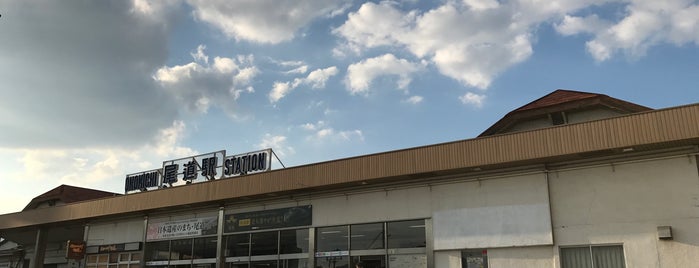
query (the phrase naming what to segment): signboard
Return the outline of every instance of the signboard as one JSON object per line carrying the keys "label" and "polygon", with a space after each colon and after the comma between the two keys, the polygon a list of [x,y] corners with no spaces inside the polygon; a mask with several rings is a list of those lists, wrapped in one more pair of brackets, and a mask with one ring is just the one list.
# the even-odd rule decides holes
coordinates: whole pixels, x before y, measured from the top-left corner
{"label": "signboard", "polygon": [[203,217],[201,218],[196,218],[184,220],[148,223],[147,234],[147,240],[151,240],[175,238],[193,236],[217,234],[218,224],[218,217]]}
{"label": "signboard", "polygon": [[125,193],[150,190],[201,182],[267,171],[271,169],[271,161],[273,153],[271,149],[261,150],[227,157],[224,150],[172,160],[163,161],[162,168],[136,173],[126,175]]}
{"label": "signboard", "polygon": [[291,227],[308,226],[312,225],[312,205],[302,206],[269,210],[224,215],[224,232],[235,232],[255,230]]}
{"label": "signboard", "polygon": [[67,241],[66,252],[66,258],[68,259],[79,260],[84,258],[85,254],[86,245],[85,241],[73,241],[69,240]]}

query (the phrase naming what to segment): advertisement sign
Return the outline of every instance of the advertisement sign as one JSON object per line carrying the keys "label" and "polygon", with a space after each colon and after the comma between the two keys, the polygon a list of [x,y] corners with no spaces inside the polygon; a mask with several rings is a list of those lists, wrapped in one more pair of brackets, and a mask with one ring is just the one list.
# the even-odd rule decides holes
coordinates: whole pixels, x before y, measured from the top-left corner
{"label": "advertisement sign", "polygon": [[193,236],[217,234],[218,222],[218,217],[203,217],[199,218],[175,221],[159,222],[149,223],[147,231],[147,240],[151,240],[175,238]]}
{"label": "advertisement sign", "polygon": [[66,258],[68,259],[79,260],[84,258],[85,254],[86,245],[85,241],[73,241],[69,240],[67,241],[66,252]]}
{"label": "advertisement sign", "polygon": [[312,208],[311,204],[306,206],[303,206],[251,212],[232,214],[225,215],[224,220],[224,232],[235,232],[255,230],[291,227],[308,226],[312,225]]}

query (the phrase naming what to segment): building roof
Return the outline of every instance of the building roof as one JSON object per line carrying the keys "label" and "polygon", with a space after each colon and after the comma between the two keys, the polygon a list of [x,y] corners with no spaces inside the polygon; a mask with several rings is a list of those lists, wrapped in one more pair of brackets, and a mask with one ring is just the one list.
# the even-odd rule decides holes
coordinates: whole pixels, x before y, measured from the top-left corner
{"label": "building roof", "polygon": [[699,140],[699,103],[684,106],[634,113],[621,116],[579,123],[457,141],[336,160],[205,182],[75,203],[43,209],[0,215],[0,234],[8,230],[46,224],[78,224],[106,218],[136,217],[179,209],[215,208],[228,204],[252,202],[273,198],[304,196],[322,192],[347,190],[378,185],[390,185],[410,183],[428,183],[453,176],[461,177],[535,165],[546,165],[570,161],[628,157],[629,153],[636,156],[662,151],[692,148],[697,151]]}
{"label": "building roof", "polygon": [[538,99],[524,105],[510,112],[478,136],[481,137],[504,133],[509,127],[519,122],[557,112],[596,107],[604,107],[626,114],[652,110],[652,109],[644,106],[618,99],[602,94],[577,91],[570,90],[558,89]]}
{"label": "building roof", "polygon": [[38,208],[42,204],[46,202],[53,202],[60,201],[65,204],[96,199],[116,196],[120,194],[92,189],[66,185],[61,185],[40,195],[32,199],[22,211],[25,211]]}

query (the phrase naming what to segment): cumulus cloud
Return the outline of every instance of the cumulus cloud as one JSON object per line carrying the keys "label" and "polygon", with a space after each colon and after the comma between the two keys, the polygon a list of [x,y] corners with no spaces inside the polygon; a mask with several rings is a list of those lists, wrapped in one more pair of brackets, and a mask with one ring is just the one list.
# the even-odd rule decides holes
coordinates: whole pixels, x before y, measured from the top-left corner
{"label": "cumulus cloud", "polygon": [[282,82],[278,81],[274,82],[273,87],[268,96],[271,103],[277,102],[288,94],[293,90],[301,85],[310,85],[314,89],[320,89],[324,88],[327,81],[330,77],[334,76],[339,72],[336,66],[332,66],[327,68],[313,70],[309,75],[304,78],[297,78],[292,81]]}
{"label": "cumulus cloud", "polygon": [[440,72],[469,86],[480,88],[487,88],[494,77],[507,68],[528,58],[532,53],[530,37],[527,31],[527,25],[520,26],[510,20],[510,17],[517,17],[495,1],[467,1],[463,3],[450,1],[441,6],[420,14],[416,11],[403,12],[391,2],[373,3],[366,3],[356,12],[350,14],[347,21],[334,31],[348,42],[342,45],[360,51],[364,48],[387,46],[403,47],[418,57],[429,60],[436,65]]}
{"label": "cumulus cloud", "polygon": [[486,97],[485,95],[473,93],[471,92],[467,92],[466,94],[460,97],[459,98],[463,104],[467,104],[472,105],[479,108],[483,106],[482,105]]}
{"label": "cumulus cloud", "polygon": [[218,107],[230,115],[235,116],[234,110],[235,102],[243,92],[252,93],[255,89],[250,85],[252,81],[259,72],[258,68],[254,64],[254,59],[253,55],[239,56],[235,59],[224,57],[214,57],[213,63],[209,63],[209,58],[204,52],[205,46],[199,46],[196,51],[191,53],[195,61],[187,64],[170,67],[166,66],[162,67],[153,75],[153,79],[159,82],[161,86],[179,102],[192,111],[206,113],[211,106]]}
{"label": "cumulus cloud", "polygon": [[406,89],[412,80],[412,75],[423,68],[420,64],[411,62],[405,59],[398,59],[392,54],[386,54],[381,56],[367,59],[357,63],[352,64],[348,66],[346,80],[345,80],[347,87],[351,94],[363,94],[367,93],[373,80],[379,77],[393,75],[398,76],[397,89]]}
{"label": "cumulus cloud", "polygon": [[621,52],[633,59],[643,56],[650,47],[663,43],[671,43],[679,46],[690,43],[699,44],[699,4],[690,1],[674,0],[658,2],[657,1],[637,0],[630,3],[626,8],[626,13],[624,17],[607,28],[589,30],[595,37],[586,43],[587,51],[598,61],[604,61],[610,59],[616,52]]}
{"label": "cumulus cloud", "polygon": [[258,148],[263,149],[272,148],[276,154],[280,157],[282,157],[295,154],[295,149],[287,144],[287,137],[280,135],[274,135],[266,133],[264,137],[261,142],[257,146]]}
{"label": "cumulus cloud", "polygon": [[[597,61],[603,61],[620,52],[632,57],[642,56],[649,47],[665,42],[680,45],[691,43],[699,44],[699,5],[692,1],[678,0],[663,1],[635,0],[621,3],[626,9],[620,18],[602,18],[597,14],[590,14],[588,7],[605,5],[608,1],[596,0],[579,1],[567,0],[551,2],[527,1],[464,0],[447,2],[428,11],[401,10],[401,4],[395,2],[365,3],[356,11],[350,13],[344,24],[332,31],[345,40],[332,51],[337,56],[345,56],[348,52],[359,54],[368,49],[382,47],[405,49],[417,57],[432,62],[443,75],[459,81],[466,86],[482,89],[488,88],[495,77],[509,68],[528,59],[533,53],[532,43],[536,36],[536,29],[542,24],[553,23],[556,30],[563,35],[589,34],[594,37],[587,42],[587,50]],[[586,15],[578,15],[584,11]]]}
{"label": "cumulus cloud", "polygon": [[256,1],[242,0],[220,0],[216,1],[206,0],[188,0],[187,2],[193,7],[195,17],[200,20],[211,25],[228,36],[240,40],[244,40],[262,43],[269,43],[274,44],[293,39],[297,31],[317,18],[340,15],[347,7],[338,0],[317,0],[295,1],[260,0]]}
{"label": "cumulus cloud", "polygon": [[[146,10],[143,6],[139,7],[128,1],[94,2],[69,1],[63,2],[27,1],[3,1],[2,13],[0,52],[0,71],[3,75],[0,102],[0,125],[3,130],[0,134],[0,146],[13,148],[72,147],[122,145],[135,146],[141,144],[175,119],[177,106],[171,97],[159,90],[157,85],[149,75],[165,62],[170,22],[169,18],[176,14],[176,10],[151,8],[152,12],[159,11],[159,21],[139,10]],[[51,132],[50,139],[46,135],[47,130]]]}

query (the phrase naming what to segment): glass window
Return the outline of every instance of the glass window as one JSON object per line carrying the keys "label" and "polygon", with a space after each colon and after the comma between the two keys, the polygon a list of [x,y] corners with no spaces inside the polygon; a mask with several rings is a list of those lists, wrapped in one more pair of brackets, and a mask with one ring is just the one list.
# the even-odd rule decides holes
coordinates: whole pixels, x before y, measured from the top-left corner
{"label": "glass window", "polygon": [[275,231],[273,232],[253,233],[251,236],[251,256],[266,255],[274,255],[278,254],[278,232]]}
{"label": "glass window", "polygon": [[487,255],[487,251],[483,250],[482,251],[478,250],[470,250],[466,251],[461,251],[461,268],[487,268],[488,266]]}
{"label": "glass window", "polygon": [[249,234],[237,234],[233,235],[226,236],[226,245],[225,256],[232,257],[249,256],[249,247],[250,245]]}
{"label": "glass window", "polygon": [[169,241],[159,241],[157,242],[150,242],[146,243],[145,248],[145,253],[146,261],[162,261],[169,260]]}
{"label": "glass window", "polygon": [[250,267],[253,268],[277,268],[277,260],[271,260],[269,261],[255,261],[250,263]]}
{"label": "glass window", "polygon": [[385,255],[375,255],[373,256],[356,256],[352,257],[352,266],[349,267],[354,268],[357,264],[362,263],[364,268],[386,268],[386,260]]}
{"label": "glass window", "polygon": [[[140,261],[141,259],[141,254],[139,253],[132,253],[131,256],[131,261]],[[133,268],[133,265],[132,266]]]}
{"label": "glass window", "polygon": [[230,264],[229,268],[247,268],[249,267],[248,263],[228,263]]}
{"label": "glass window", "polygon": [[620,244],[616,246],[589,246],[579,247],[561,248],[560,250],[561,268],[592,268],[597,267],[620,268],[624,268],[625,266],[623,248]]}
{"label": "glass window", "polygon": [[375,223],[371,224],[351,225],[350,230],[351,237],[350,241],[351,249],[354,250],[382,249],[384,248],[384,236],[383,223]]}
{"label": "glass window", "polygon": [[317,228],[316,241],[316,251],[319,252],[340,251],[344,251],[348,250],[348,226],[337,226],[333,227],[329,227]]}
{"label": "glass window", "polygon": [[336,257],[328,257],[316,258],[316,268],[349,268],[349,257],[345,256],[340,257],[340,256]]}
{"label": "glass window", "polygon": [[217,241],[216,237],[206,237],[202,238],[198,238],[194,239],[194,246],[193,257],[194,259],[211,258],[216,258]]}
{"label": "glass window", "polygon": [[413,220],[409,221],[391,222],[387,223],[387,228],[388,248],[411,248],[426,247],[425,225],[424,220]]}
{"label": "glass window", "polygon": [[280,254],[303,253],[309,252],[308,246],[309,246],[309,229],[299,229],[297,230],[288,230],[280,231]]}
{"label": "glass window", "polygon": [[308,259],[287,259],[279,261],[281,262],[281,268],[309,268],[308,265]]}
{"label": "glass window", "polygon": [[182,239],[180,240],[175,240],[171,241],[171,251],[170,260],[187,260],[192,259],[192,247],[193,239]]}

